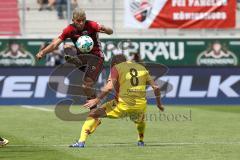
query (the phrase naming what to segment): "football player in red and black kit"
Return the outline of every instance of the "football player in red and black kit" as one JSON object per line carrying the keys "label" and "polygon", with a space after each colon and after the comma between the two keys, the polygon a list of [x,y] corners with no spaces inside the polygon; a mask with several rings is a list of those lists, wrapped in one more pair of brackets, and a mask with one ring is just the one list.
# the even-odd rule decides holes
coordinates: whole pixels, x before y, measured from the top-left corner
{"label": "football player in red and black kit", "polygon": [[[94,21],[86,20],[86,15],[84,10],[78,8],[73,11],[73,17],[72,19],[73,23],[67,26],[60,35],[60,36],[55,39],[45,48],[39,52],[36,56],[38,60],[42,58],[47,54],[51,52],[56,48],[64,41],[69,38],[71,39],[74,45],[65,44],[64,46],[65,58],[67,62],[75,64],[79,68],[85,72],[84,81],[82,86],[86,95],[89,99],[95,97],[95,92],[91,89],[97,80],[99,75],[102,70],[104,59],[104,55],[101,49],[100,39],[99,41],[98,33],[104,33],[110,35],[114,32],[111,28],[101,25]],[[86,54],[81,54],[80,50],[75,46],[75,43],[79,37],[84,35],[88,35],[93,39],[94,43],[93,49],[91,51],[88,55],[92,56],[86,56]],[[80,67],[87,64],[88,64],[88,67]]]}
{"label": "football player in red and black kit", "polygon": [[[73,15],[72,19],[73,23],[67,26],[60,35],[60,36],[55,39],[45,48],[37,53],[36,58],[39,60],[49,53],[56,49],[62,42],[69,38],[71,39],[74,45],[65,44],[64,46],[65,58],[67,62],[75,64],[79,69],[85,72],[83,84],[82,85],[84,92],[88,99],[95,98],[96,94],[92,88],[97,80],[99,75],[102,70],[104,59],[104,55],[101,49],[101,45],[99,40],[98,33],[104,33],[110,35],[114,32],[111,28],[101,25],[94,21],[86,20],[86,15],[84,10],[78,8],[73,11]],[[82,54],[79,49],[75,45],[75,43],[79,37],[84,35],[88,35],[93,39],[94,43],[93,48],[89,54]],[[86,130],[82,129],[82,133],[80,134],[92,133],[101,122],[97,119],[96,123],[91,130]],[[84,123],[88,123],[88,118]],[[96,108],[95,106],[90,109]]]}

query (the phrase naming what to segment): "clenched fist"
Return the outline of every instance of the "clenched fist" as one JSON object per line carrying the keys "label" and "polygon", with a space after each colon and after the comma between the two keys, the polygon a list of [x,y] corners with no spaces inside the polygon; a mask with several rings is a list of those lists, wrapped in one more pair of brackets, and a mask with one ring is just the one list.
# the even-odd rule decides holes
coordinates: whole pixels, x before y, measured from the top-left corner
{"label": "clenched fist", "polygon": [[36,59],[38,60],[42,59],[44,56],[44,54],[41,50],[38,54],[37,52]]}

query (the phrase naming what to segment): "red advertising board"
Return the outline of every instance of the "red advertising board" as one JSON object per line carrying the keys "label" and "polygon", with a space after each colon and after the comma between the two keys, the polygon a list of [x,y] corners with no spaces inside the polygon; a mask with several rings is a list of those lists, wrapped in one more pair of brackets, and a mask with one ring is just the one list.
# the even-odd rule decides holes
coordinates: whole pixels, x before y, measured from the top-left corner
{"label": "red advertising board", "polygon": [[236,0],[125,0],[125,26],[135,28],[234,28],[236,20]]}

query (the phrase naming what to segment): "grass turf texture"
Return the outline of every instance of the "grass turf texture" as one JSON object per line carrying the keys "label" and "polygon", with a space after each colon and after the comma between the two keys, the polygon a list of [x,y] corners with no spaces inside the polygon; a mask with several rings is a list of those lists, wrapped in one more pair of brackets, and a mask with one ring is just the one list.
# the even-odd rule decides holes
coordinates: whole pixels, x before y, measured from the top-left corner
{"label": "grass turf texture", "polygon": [[[127,119],[118,119],[120,120],[106,119],[102,120],[102,124],[93,135],[90,136],[84,149],[68,148],[68,145],[72,143],[78,138],[83,122],[73,122],[63,121],[57,118],[54,113],[40,110],[23,108],[18,106],[4,107],[0,107],[0,135],[10,140],[9,145],[0,149],[0,160],[36,160],[69,159],[92,160],[145,159],[160,159],[177,160],[181,159],[188,160],[192,159],[197,160],[223,160],[228,159],[235,160],[239,160],[240,154],[239,150],[240,146],[240,106],[223,106],[219,107],[213,106],[194,106],[190,107],[178,106],[166,106],[166,113],[160,115],[156,107],[149,106],[147,114],[147,126],[145,136],[146,147],[136,147],[136,140],[137,134],[135,126],[132,122]],[[76,112],[79,108],[75,106],[71,111]]]}

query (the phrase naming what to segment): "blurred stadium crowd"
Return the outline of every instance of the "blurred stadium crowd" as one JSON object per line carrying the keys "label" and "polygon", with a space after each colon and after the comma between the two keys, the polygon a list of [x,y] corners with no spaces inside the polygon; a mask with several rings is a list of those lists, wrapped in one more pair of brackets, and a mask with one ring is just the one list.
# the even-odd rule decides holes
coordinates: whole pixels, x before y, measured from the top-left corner
{"label": "blurred stadium crowd", "polygon": [[[67,24],[71,22],[71,15],[72,14],[68,15],[68,1],[70,10],[78,6],[85,9],[87,14],[87,19],[92,19],[100,23],[105,24],[112,27],[115,31],[113,36],[122,37],[130,36],[133,37],[159,37],[163,36],[167,37],[176,36],[190,36],[199,37],[224,36],[237,36],[240,32],[240,20],[239,11],[240,9],[239,4],[239,0],[237,0],[238,4],[238,12],[236,18],[237,25],[235,29],[203,29],[199,30],[183,29],[185,30],[177,29],[153,29],[149,30],[141,29],[134,29],[128,28],[127,30],[124,26],[124,1],[120,0],[51,0],[13,0],[5,1],[1,0],[0,3],[0,14],[5,15],[4,17],[0,17],[1,22],[5,22],[9,24],[2,24],[0,26],[1,31],[0,34],[10,35],[19,35],[22,37],[50,37],[54,36],[60,32],[63,27]],[[10,23],[13,27],[12,30],[8,30],[4,31],[3,27],[9,26]],[[19,25],[18,29],[15,29],[18,27],[15,25]]]}

